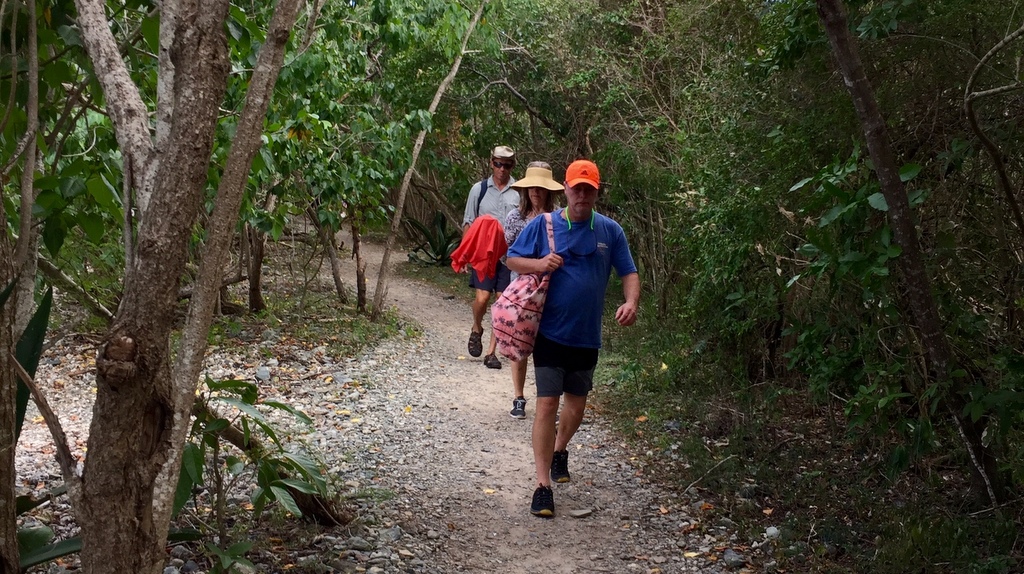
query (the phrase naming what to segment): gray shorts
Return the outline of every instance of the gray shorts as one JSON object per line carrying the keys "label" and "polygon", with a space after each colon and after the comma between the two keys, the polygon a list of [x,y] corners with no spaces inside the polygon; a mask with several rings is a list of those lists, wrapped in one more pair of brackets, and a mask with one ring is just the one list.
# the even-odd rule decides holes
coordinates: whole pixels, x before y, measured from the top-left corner
{"label": "gray shorts", "polygon": [[594,369],[582,371],[567,371],[563,368],[553,367],[535,367],[536,388],[538,397],[558,397],[565,393],[585,397],[592,390]]}

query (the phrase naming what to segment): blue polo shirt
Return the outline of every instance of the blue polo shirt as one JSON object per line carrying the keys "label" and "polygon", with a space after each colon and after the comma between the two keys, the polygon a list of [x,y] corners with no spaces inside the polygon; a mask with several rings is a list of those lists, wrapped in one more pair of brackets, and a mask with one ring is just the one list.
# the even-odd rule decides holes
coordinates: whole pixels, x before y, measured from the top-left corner
{"label": "blue polo shirt", "polygon": [[[616,221],[595,212],[591,222],[573,222],[570,228],[562,209],[552,214],[555,250],[564,260],[563,266],[552,273],[539,331],[548,339],[564,345],[587,348],[601,348],[601,324],[606,291],[612,268],[620,277],[637,272],[623,230]],[[550,253],[544,217],[535,217],[525,228],[508,251],[508,257],[542,258]]]}

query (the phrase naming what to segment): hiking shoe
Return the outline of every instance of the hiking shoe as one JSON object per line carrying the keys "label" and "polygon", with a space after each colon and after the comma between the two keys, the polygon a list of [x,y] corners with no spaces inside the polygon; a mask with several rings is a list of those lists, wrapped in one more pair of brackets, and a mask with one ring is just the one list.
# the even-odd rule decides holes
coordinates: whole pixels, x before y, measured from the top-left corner
{"label": "hiking shoe", "polygon": [[471,331],[468,342],[468,352],[473,357],[479,357],[482,353],[482,332]]}
{"label": "hiking shoe", "polygon": [[539,486],[534,492],[530,511],[533,515],[546,518],[550,518],[554,516],[554,506],[552,490],[548,487],[544,486]]}
{"label": "hiking shoe", "polygon": [[513,406],[510,412],[510,416],[516,419],[526,419],[525,407],[527,403],[526,398],[520,397],[513,400]]}
{"label": "hiking shoe", "polygon": [[493,354],[489,354],[484,357],[483,363],[486,367],[492,369],[501,369],[502,365],[501,361]]}
{"label": "hiking shoe", "polygon": [[568,453],[566,449],[565,451],[555,451],[553,455],[550,473],[551,481],[559,483],[566,483],[570,481],[570,475],[568,469]]}

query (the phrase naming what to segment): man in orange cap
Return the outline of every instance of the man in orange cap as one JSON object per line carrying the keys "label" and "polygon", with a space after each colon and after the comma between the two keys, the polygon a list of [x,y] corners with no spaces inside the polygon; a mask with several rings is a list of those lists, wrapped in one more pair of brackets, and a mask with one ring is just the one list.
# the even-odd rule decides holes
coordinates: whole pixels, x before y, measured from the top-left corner
{"label": "man in orange cap", "polygon": [[[474,185],[468,196],[464,214],[463,231],[467,230],[476,219],[484,215],[491,215],[499,222],[498,229],[504,223],[509,212],[518,206],[520,200],[518,191],[510,187],[515,180],[510,174],[515,165],[515,153],[510,147],[501,145],[493,148],[491,155],[492,176]],[[502,261],[498,261],[493,276],[480,278],[477,273],[470,273],[469,286],[475,289],[475,297],[472,304],[473,322],[467,346],[468,353],[474,357],[479,357],[482,352],[483,318],[489,306],[492,293],[502,293],[510,282],[510,271]],[[487,368],[500,369],[502,364],[495,354],[497,342],[492,333],[491,341],[483,362]],[[503,236],[503,231],[498,232]]]}
{"label": "man in orange cap", "polygon": [[[532,429],[532,440],[538,485],[533,496],[531,512],[540,517],[554,517],[552,482],[564,483],[570,481],[567,446],[582,421],[587,396],[593,385],[593,375],[601,345],[601,325],[606,290],[613,268],[622,281],[624,301],[615,312],[616,321],[623,326],[635,324],[640,294],[640,280],[621,226],[613,220],[594,211],[601,183],[597,165],[587,160],[577,160],[568,167],[564,185],[567,207],[552,214],[555,252],[550,251],[543,218],[536,218],[528,224],[508,253],[507,266],[517,273],[551,273],[547,297],[533,353],[537,394],[536,413]],[[556,415],[562,395],[565,402],[556,428]]]}

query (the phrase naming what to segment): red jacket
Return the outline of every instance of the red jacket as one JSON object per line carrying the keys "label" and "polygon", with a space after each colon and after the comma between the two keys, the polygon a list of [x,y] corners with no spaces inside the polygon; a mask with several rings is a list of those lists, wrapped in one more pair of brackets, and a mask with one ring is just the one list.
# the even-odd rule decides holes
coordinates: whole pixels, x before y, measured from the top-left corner
{"label": "red jacket", "polygon": [[462,272],[468,262],[477,274],[478,280],[493,277],[496,272],[497,263],[506,253],[508,248],[501,223],[494,216],[484,214],[475,219],[464,235],[459,246],[452,254],[452,267],[455,272]]}

